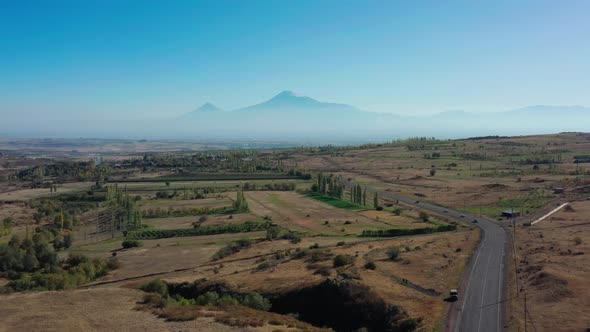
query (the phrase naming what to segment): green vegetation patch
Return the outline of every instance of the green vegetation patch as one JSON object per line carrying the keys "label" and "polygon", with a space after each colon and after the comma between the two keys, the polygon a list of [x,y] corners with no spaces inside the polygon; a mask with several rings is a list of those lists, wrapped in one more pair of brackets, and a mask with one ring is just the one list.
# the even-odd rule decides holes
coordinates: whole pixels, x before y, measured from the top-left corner
{"label": "green vegetation patch", "polygon": [[164,230],[160,229],[146,229],[131,231],[127,233],[127,239],[131,240],[136,239],[157,239],[175,237],[182,237],[195,236],[210,235],[228,233],[237,233],[259,231],[268,229],[273,226],[271,222],[246,222],[244,223],[236,223],[221,225],[202,226],[189,229],[168,229]]}
{"label": "green vegetation patch", "polygon": [[392,237],[414,235],[425,234],[441,232],[452,231],[456,230],[457,226],[448,224],[450,225],[440,225],[435,227],[431,227],[411,229],[399,229],[377,230],[364,230],[360,236],[363,237]]}
{"label": "green vegetation patch", "polygon": [[338,208],[355,211],[367,210],[364,207],[332,197],[315,193],[311,193],[306,195],[308,197],[322,202]]}

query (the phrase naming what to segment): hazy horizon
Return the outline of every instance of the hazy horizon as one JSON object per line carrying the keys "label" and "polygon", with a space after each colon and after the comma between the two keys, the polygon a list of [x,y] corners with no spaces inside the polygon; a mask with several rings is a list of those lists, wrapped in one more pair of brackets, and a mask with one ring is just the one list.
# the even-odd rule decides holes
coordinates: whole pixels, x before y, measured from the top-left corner
{"label": "hazy horizon", "polygon": [[[585,16],[590,4],[581,0],[561,3],[546,1],[499,2],[483,4],[460,1],[442,4],[433,1],[405,4],[387,1],[361,2],[321,1],[276,2],[272,1],[175,1],[171,3],[86,3],[71,1],[57,1],[50,4],[17,2],[0,4],[0,37],[3,41],[0,65],[0,136],[105,137],[181,137],[218,136],[223,130],[212,133],[177,130],[178,125],[161,126],[161,122],[180,117],[209,102],[224,110],[233,110],[264,102],[283,90],[292,90],[320,101],[347,104],[365,112],[392,114],[407,118],[431,117],[439,113],[461,111],[483,115],[549,104],[557,109],[573,105],[590,106],[590,95],[586,90],[590,83],[590,44],[585,41],[590,32],[590,23]],[[469,136],[467,132],[441,134],[412,123],[413,135],[431,135]],[[361,136],[370,138],[407,136],[408,132],[385,133],[367,128]],[[243,132],[227,131],[231,138],[248,136],[266,138],[270,136],[251,128]],[[556,130],[578,130],[580,126],[561,126],[540,120],[543,125],[556,125]],[[590,114],[576,123],[590,124]],[[501,127],[489,131],[516,133]],[[333,133],[344,140],[349,132]],[[540,133],[547,133],[545,126],[538,126]],[[468,125],[455,122],[460,130]],[[522,134],[532,131],[524,127]]]}

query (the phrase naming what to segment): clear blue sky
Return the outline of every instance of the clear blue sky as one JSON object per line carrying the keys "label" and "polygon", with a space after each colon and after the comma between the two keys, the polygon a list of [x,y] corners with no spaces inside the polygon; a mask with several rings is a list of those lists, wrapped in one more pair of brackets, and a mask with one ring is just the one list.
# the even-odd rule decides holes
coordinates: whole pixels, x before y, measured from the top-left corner
{"label": "clear blue sky", "polygon": [[117,113],[124,117],[176,115],[190,111],[209,101],[227,110],[263,101],[282,90],[295,90],[320,100],[347,103],[366,110],[400,113],[429,113],[454,109],[481,111],[506,109],[537,104],[564,105],[590,105],[590,1],[290,1],[284,0],[262,1],[126,1],[122,0],[50,1],[0,0],[0,114],[4,117],[67,118],[73,114],[87,113],[88,117]]}

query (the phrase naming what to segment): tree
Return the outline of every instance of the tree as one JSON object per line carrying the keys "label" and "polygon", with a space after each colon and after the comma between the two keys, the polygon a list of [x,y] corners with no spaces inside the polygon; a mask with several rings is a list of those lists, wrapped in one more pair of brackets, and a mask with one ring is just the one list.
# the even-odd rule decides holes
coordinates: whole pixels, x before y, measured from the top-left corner
{"label": "tree", "polygon": [[366,206],[367,202],[366,204],[367,194],[366,189],[364,189],[363,192],[362,201],[362,205]]}
{"label": "tree", "polygon": [[429,216],[428,214],[424,212],[420,212],[419,215],[419,219],[423,222],[428,222],[429,220]]}
{"label": "tree", "polygon": [[436,172],[436,168],[432,167],[434,168],[431,168],[430,172],[430,176],[435,176]]}
{"label": "tree", "polygon": [[401,252],[399,247],[395,246],[392,246],[387,249],[387,255],[389,259],[393,261],[397,260]]}
{"label": "tree", "polygon": [[64,247],[64,241],[63,237],[59,236],[55,237],[55,238],[53,242],[53,246],[56,251],[59,250]]}
{"label": "tree", "polygon": [[39,266],[39,262],[36,257],[34,252],[32,249],[28,249],[24,257],[23,264],[24,270],[28,272],[30,272],[36,270]]}
{"label": "tree", "polygon": [[70,248],[72,244],[73,240],[73,236],[72,233],[67,233],[64,237],[63,243],[65,248]]}
{"label": "tree", "polygon": [[249,210],[248,204],[244,194],[241,190],[237,192],[237,197],[232,206],[235,211],[239,212],[248,212]]}
{"label": "tree", "polygon": [[376,192],[374,193],[373,202],[374,207],[376,210],[379,206],[379,200],[378,193]]}

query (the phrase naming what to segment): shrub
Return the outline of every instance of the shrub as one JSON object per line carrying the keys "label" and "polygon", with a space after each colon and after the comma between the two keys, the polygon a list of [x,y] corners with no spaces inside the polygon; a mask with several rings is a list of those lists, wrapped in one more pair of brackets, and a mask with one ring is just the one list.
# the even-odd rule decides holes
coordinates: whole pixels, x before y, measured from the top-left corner
{"label": "shrub", "polygon": [[337,243],[337,246],[342,246],[346,244],[346,242],[345,241],[341,241]]}
{"label": "shrub", "polygon": [[153,293],[158,294],[163,297],[167,297],[168,295],[168,289],[167,284],[162,281],[159,279],[155,279],[139,287],[140,290],[150,293]]}
{"label": "shrub", "polygon": [[400,322],[399,327],[401,332],[402,331],[415,331],[419,325],[417,320],[412,318],[408,318]]}
{"label": "shrub", "polygon": [[217,305],[223,306],[234,305],[238,305],[239,303],[239,301],[231,296],[226,294],[226,295],[221,296],[217,302]]}
{"label": "shrub", "polygon": [[271,222],[252,222],[248,221],[243,223],[232,223],[220,225],[215,225],[201,226],[196,228],[180,229],[145,229],[128,232],[127,237],[129,239],[155,239],[175,237],[197,236],[218,234],[248,232],[267,230],[271,227]]}
{"label": "shrub", "polygon": [[429,216],[428,214],[424,212],[420,212],[419,215],[419,219],[424,222],[428,222],[430,217]]}
{"label": "shrub", "polygon": [[309,251],[307,250],[296,250],[293,256],[294,259],[300,259],[308,255],[309,253]]}
{"label": "shrub", "polygon": [[215,292],[214,291],[210,291],[205,293],[198,296],[196,300],[196,304],[205,306],[210,305],[216,305],[219,299],[219,295]]}
{"label": "shrub", "polygon": [[374,270],[376,269],[376,264],[374,262],[370,261],[371,262],[367,262],[364,266],[365,269]]}
{"label": "shrub", "polygon": [[382,205],[381,207],[380,205],[376,207],[377,212],[378,211],[382,211],[384,209]]}
{"label": "shrub", "polygon": [[333,266],[335,267],[339,267],[352,264],[354,260],[354,259],[352,256],[348,255],[338,255],[334,258],[333,262]]}
{"label": "shrub", "polygon": [[143,304],[149,305],[150,307],[159,308],[164,308],[166,305],[166,301],[163,297],[158,294],[152,293],[144,295],[142,303]]}
{"label": "shrub", "polygon": [[259,294],[257,293],[250,293],[245,296],[243,302],[241,303],[245,306],[258,310],[266,311],[270,310],[271,306],[271,305],[270,301]]}
{"label": "shrub", "polygon": [[413,235],[424,234],[440,232],[453,231],[457,229],[456,225],[448,224],[450,225],[441,225],[434,227],[430,227],[411,229],[398,229],[376,230],[363,230],[361,237],[391,237]]}
{"label": "shrub", "polygon": [[401,215],[402,211],[400,208],[394,208],[396,209],[392,209],[394,210],[392,211],[394,215],[398,216]]}
{"label": "shrub", "polygon": [[269,262],[266,261],[261,263],[257,266],[257,270],[263,270],[267,269],[271,266]]}
{"label": "shrub", "polygon": [[309,247],[309,249],[318,249],[319,248],[319,244],[317,243],[315,243],[315,244]]}
{"label": "shrub", "polygon": [[394,261],[398,259],[400,254],[400,248],[396,246],[392,246],[387,249],[387,255],[390,260]]}
{"label": "shrub", "polygon": [[325,266],[318,268],[315,273],[323,276],[330,276],[331,274],[331,269],[329,267]]}
{"label": "shrub", "polygon": [[122,242],[122,247],[126,249],[143,246],[143,244],[141,241],[137,240],[126,240]]}
{"label": "shrub", "polygon": [[574,242],[577,246],[578,245],[582,244],[582,239],[580,237],[576,237],[574,238]]}

